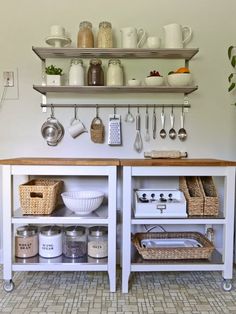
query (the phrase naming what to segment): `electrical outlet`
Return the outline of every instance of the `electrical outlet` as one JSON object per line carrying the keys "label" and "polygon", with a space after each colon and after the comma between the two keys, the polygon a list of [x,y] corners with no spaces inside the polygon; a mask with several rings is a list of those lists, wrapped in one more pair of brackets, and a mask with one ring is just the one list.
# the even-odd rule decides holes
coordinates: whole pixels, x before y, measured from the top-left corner
{"label": "electrical outlet", "polygon": [[18,69],[11,66],[10,66],[3,68],[2,68],[0,64],[0,74],[0,98],[2,94],[3,95],[5,100],[15,100],[19,99],[19,94]]}
{"label": "electrical outlet", "polygon": [[4,71],[3,74],[3,83],[4,87],[13,87],[14,85],[14,71]]}

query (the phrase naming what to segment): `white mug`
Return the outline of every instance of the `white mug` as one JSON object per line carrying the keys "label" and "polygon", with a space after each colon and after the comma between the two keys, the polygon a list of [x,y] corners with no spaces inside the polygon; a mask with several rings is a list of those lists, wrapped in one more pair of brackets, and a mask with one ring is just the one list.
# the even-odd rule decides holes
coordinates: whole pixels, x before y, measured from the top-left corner
{"label": "white mug", "polygon": [[86,128],[82,122],[80,121],[82,120],[77,119],[73,119],[71,123],[69,128],[68,129],[69,134],[74,138],[75,138],[81,134],[85,132],[87,132]]}
{"label": "white mug", "polygon": [[170,24],[166,25],[163,27],[164,31],[164,48],[174,48],[178,49],[179,48],[183,48],[184,44],[190,40],[192,35],[192,29],[188,26],[182,26],[178,24],[172,23],[174,24]]}
{"label": "white mug", "polygon": [[65,28],[59,25],[52,25],[50,28],[50,36],[55,37],[65,37]]}
{"label": "white mug", "polygon": [[125,27],[120,30],[121,32],[121,47],[124,48],[139,48],[143,45],[146,38],[146,32],[141,28],[137,29],[134,27]]}
{"label": "white mug", "polygon": [[160,38],[156,36],[151,36],[147,38],[147,47],[150,48],[159,48],[160,46]]}

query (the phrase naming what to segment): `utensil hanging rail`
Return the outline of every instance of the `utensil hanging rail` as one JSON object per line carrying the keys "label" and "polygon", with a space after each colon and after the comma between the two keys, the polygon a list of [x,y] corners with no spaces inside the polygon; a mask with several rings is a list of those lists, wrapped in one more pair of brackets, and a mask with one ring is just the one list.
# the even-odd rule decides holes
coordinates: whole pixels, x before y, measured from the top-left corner
{"label": "utensil hanging rail", "polygon": [[114,108],[114,106],[117,108],[126,108],[130,107],[135,108],[139,107],[140,108],[146,108],[147,106],[151,108],[155,107],[156,108],[162,108],[163,106],[166,108],[191,108],[191,105],[189,104],[52,104],[42,104],[41,102],[41,108],[52,108],[50,107],[57,108],[74,108],[75,106],[81,108],[98,108],[96,107],[103,108]]}

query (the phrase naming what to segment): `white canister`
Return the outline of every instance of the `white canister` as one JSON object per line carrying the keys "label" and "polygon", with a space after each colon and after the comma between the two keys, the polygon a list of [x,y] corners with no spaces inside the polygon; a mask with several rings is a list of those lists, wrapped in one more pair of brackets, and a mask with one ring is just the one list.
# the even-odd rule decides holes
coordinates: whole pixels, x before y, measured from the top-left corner
{"label": "white canister", "polygon": [[40,228],[39,239],[39,255],[43,257],[50,258],[56,257],[61,255],[62,253],[62,235],[61,228],[57,226],[45,226]]}
{"label": "white canister", "polygon": [[84,86],[84,74],[83,61],[80,59],[75,58],[71,60],[71,66],[69,72],[69,85],[75,85]]}
{"label": "white canister", "polygon": [[122,69],[121,63],[119,59],[112,59],[108,61],[107,78],[107,86],[120,86],[124,85],[124,78],[123,67]]}

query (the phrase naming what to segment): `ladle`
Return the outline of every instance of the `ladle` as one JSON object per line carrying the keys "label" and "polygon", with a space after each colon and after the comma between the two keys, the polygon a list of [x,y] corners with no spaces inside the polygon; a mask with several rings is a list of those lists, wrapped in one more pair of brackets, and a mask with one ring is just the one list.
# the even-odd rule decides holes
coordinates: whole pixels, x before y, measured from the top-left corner
{"label": "ladle", "polygon": [[153,112],[152,123],[152,127],[153,135],[153,139],[156,139],[156,119],[155,104],[154,107]]}
{"label": "ladle", "polygon": [[165,123],[165,118],[164,107],[162,107],[161,118],[162,130],[161,128],[159,135],[160,133],[160,137],[163,139],[166,138]]}
{"label": "ladle", "polygon": [[181,141],[185,141],[187,137],[187,132],[184,127],[184,109],[182,106],[182,110],[180,118],[181,126],[181,127],[178,132],[178,137],[180,140]]}
{"label": "ladle", "polygon": [[130,105],[128,105],[128,111],[125,118],[125,122],[132,123],[133,123],[135,119],[131,112],[130,111]]}
{"label": "ladle", "polygon": [[150,141],[149,126],[149,118],[148,107],[146,107],[145,123],[145,132],[146,130],[145,134],[145,138],[144,138],[146,142],[149,142]]}
{"label": "ladle", "polygon": [[139,154],[142,151],[143,147],[142,136],[141,138],[140,127],[141,123],[140,119],[139,108],[137,108],[136,123],[136,135],[134,144],[134,148]]}
{"label": "ladle", "polygon": [[177,134],[174,128],[174,119],[173,106],[170,114],[170,118],[171,128],[169,131],[169,138],[173,140],[176,138]]}

